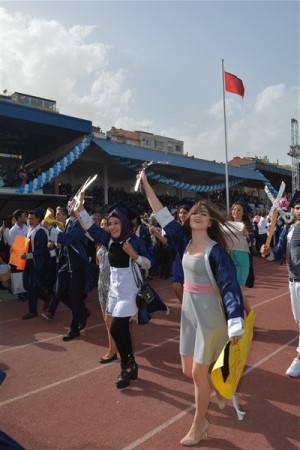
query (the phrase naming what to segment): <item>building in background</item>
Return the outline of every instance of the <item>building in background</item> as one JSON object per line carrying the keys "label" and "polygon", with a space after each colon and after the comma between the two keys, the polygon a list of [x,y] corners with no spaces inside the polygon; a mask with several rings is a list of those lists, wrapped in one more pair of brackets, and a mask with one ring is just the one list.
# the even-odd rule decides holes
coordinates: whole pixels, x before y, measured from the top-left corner
{"label": "building in background", "polygon": [[176,139],[164,136],[156,135],[152,133],[141,131],[130,131],[119,128],[112,127],[106,134],[106,139],[129,145],[133,145],[141,147],[148,149],[160,151],[166,153],[181,155],[185,154],[184,153],[184,142]]}

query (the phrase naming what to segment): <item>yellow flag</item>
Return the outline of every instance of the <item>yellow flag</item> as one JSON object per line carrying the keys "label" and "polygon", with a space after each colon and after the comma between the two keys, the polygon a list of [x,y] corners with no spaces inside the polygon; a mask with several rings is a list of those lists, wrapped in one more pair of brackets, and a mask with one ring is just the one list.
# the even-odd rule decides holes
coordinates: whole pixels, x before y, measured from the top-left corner
{"label": "yellow flag", "polygon": [[244,324],[245,332],[241,339],[235,345],[231,345],[229,341],[227,342],[213,367],[211,374],[211,378],[215,388],[223,397],[231,400],[236,390],[244,369],[253,336],[253,331],[255,316],[253,308],[245,320]]}

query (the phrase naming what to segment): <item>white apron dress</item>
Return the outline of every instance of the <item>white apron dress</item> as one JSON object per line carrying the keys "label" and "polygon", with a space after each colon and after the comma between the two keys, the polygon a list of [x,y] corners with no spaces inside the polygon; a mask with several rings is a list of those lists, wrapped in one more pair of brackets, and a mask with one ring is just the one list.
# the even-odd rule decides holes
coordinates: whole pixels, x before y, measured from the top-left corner
{"label": "white apron dress", "polygon": [[136,304],[136,296],[139,290],[136,284],[131,267],[120,268],[110,267],[110,288],[108,300],[108,313],[114,317],[127,317],[136,315],[138,310]]}

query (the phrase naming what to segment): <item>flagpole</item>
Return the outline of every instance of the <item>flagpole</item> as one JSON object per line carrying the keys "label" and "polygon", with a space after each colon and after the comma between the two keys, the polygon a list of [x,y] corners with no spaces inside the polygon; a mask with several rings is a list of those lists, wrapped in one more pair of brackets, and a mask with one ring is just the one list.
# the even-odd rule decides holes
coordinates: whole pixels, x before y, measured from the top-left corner
{"label": "flagpole", "polygon": [[225,175],[226,195],[226,204],[227,214],[229,214],[230,201],[229,200],[229,186],[228,165],[228,159],[227,138],[227,131],[226,114],[225,95],[224,64],[224,59],[222,59],[222,73],[223,93],[223,102],[224,122],[224,127],[225,147]]}

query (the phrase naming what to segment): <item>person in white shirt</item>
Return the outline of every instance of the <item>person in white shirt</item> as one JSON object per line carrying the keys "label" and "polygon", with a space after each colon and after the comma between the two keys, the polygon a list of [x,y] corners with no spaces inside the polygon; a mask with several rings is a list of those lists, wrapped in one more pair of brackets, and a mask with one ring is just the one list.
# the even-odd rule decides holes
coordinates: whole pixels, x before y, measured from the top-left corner
{"label": "person in white shirt", "polygon": [[26,237],[28,232],[28,228],[26,224],[27,220],[27,217],[25,211],[19,209],[15,211],[14,210],[13,217],[15,219],[15,223],[9,231],[9,245],[11,246],[13,243],[17,235],[25,236]]}
{"label": "person in white shirt", "polygon": [[257,225],[258,229],[258,237],[259,243],[258,247],[260,248],[266,241],[268,232],[268,222],[266,216],[266,212],[262,212],[260,220]]}

